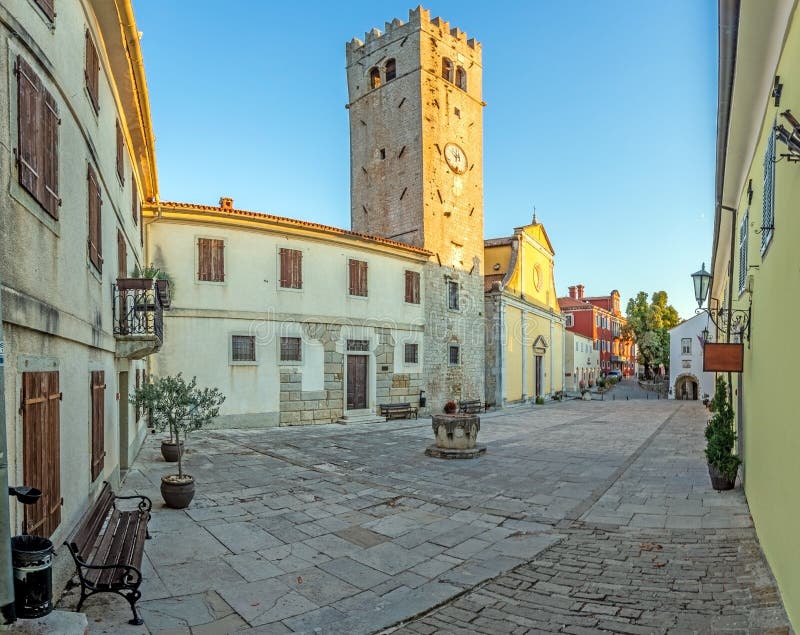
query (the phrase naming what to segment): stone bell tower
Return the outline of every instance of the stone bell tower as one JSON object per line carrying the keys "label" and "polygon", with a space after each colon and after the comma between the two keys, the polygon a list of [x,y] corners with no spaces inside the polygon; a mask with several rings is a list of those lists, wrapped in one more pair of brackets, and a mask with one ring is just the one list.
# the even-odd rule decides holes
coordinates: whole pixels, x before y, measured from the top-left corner
{"label": "stone bell tower", "polygon": [[419,7],[410,11],[407,24],[398,19],[385,23],[385,33],[375,28],[366,33],[364,42],[355,38],[346,45],[351,164],[351,226],[353,230],[425,248],[433,253],[425,275],[423,294],[427,319],[424,358],[428,399],[434,411],[449,399],[483,398],[483,206],[482,83],[481,44],[438,17],[431,19],[429,11]]}

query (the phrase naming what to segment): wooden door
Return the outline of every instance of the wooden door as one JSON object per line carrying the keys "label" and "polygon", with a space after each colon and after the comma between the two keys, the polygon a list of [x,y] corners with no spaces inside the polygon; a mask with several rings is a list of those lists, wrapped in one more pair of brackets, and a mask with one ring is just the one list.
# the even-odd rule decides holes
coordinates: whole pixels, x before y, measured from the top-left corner
{"label": "wooden door", "polygon": [[542,367],[543,369],[543,356],[539,355],[535,355],[535,398],[541,396],[543,384]]}
{"label": "wooden door", "polygon": [[60,491],[60,408],[59,373],[55,371],[45,372],[27,372],[22,374],[23,436],[23,484],[41,490],[42,496],[36,504],[24,506],[23,532],[48,537],[54,533],[60,523],[61,496]]}
{"label": "wooden door", "polygon": [[367,356],[363,355],[347,355],[347,410],[363,409],[367,408]]}

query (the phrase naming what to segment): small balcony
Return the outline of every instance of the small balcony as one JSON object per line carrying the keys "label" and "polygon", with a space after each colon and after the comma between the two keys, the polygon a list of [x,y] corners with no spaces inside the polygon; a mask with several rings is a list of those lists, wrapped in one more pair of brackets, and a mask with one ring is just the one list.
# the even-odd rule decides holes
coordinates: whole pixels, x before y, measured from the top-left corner
{"label": "small balcony", "polygon": [[113,328],[116,341],[116,358],[140,359],[159,351],[164,341],[163,326],[163,310],[168,307],[169,297],[169,287],[166,281],[143,278],[119,278],[113,288]]}

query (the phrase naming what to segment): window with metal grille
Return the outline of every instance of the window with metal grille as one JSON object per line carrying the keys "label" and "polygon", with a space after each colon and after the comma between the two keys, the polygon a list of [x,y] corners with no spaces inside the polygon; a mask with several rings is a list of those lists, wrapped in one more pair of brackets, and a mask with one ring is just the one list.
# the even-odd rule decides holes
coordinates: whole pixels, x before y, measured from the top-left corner
{"label": "window with metal grille", "polygon": [[771,239],[774,232],[774,191],[775,163],[774,159],[775,149],[775,132],[774,130],[776,122],[774,123],[767,141],[767,146],[764,159],[764,179],[761,236],[761,254],[763,255]]}
{"label": "window with metal grille", "polygon": [[224,270],[224,241],[219,239],[198,238],[198,281],[224,282],[225,277]]}
{"label": "window with metal grille", "polygon": [[255,336],[245,335],[231,335],[231,362],[256,362],[256,357]]}
{"label": "window with metal grille", "polygon": [[415,304],[420,304],[420,276],[419,272],[411,271],[405,271],[405,302]]}
{"label": "window with metal grille", "polygon": [[301,338],[297,337],[281,337],[280,344],[280,361],[291,361],[298,362],[302,361],[301,344]]}
{"label": "window with metal grille", "polygon": [[348,261],[349,291],[350,295],[366,297],[368,295],[367,276],[367,262],[351,259]]}
{"label": "window with metal grille", "polygon": [[453,280],[447,282],[448,292],[448,305],[449,309],[454,310],[459,310],[459,284]]}
{"label": "window with metal grille", "polygon": [[90,379],[90,393],[92,409],[91,424],[91,442],[92,450],[91,481],[96,480],[103,472],[105,452],[104,439],[104,410],[105,390],[104,371],[92,371]]}
{"label": "window with metal grille", "polygon": [[100,65],[98,51],[87,28],[85,36],[86,40],[85,65],[85,80],[87,92],[95,112],[99,112],[99,71]]}
{"label": "window with metal grille", "polygon": [[740,293],[744,292],[747,275],[748,265],[748,252],[747,254],[748,245],[749,207],[745,212],[740,225],[739,232],[739,273],[738,280]]}
{"label": "window with metal grille", "polygon": [[692,349],[692,342],[691,338],[681,338],[681,351],[682,355],[691,355]]}
{"label": "window with metal grille", "polygon": [[460,347],[457,345],[449,345],[449,365],[458,365],[460,362]]}
{"label": "window with metal grille", "polygon": [[47,91],[37,75],[22,56],[18,56],[15,69],[18,85],[18,145],[16,156],[19,183],[42,207],[52,218],[57,219],[61,201],[58,195],[59,183],[58,177],[59,167],[59,129],[60,121],[57,104],[53,96]]}
{"label": "window with metal grille", "polygon": [[125,146],[123,133],[118,119],[116,125],[116,168],[119,180],[123,185],[125,180],[124,175],[124,150]]}
{"label": "window with metal grille", "polygon": [[347,339],[347,351],[369,351],[369,340],[359,339]]}
{"label": "window with metal grille", "polygon": [[404,360],[406,364],[418,364],[418,344],[410,343],[405,343],[405,351]]}
{"label": "window with metal grille", "polygon": [[298,289],[302,289],[302,252],[298,250],[281,248],[279,253],[280,255],[280,287],[285,288]]}
{"label": "window with metal grille", "polygon": [[385,67],[385,77],[386,83],[396,78],[396,61],[393,57],[392,59],[387,60]]}
{"label": "window with metal grille", "polygon": [[87,171],[88,191],[88,221],[89,225],[88,248],[90,262],[94,265],[98,272],[102,271],[103,258],[102,255],[102,240],[101,213],[102,199],[99,184],[93,167],[89,163]]}

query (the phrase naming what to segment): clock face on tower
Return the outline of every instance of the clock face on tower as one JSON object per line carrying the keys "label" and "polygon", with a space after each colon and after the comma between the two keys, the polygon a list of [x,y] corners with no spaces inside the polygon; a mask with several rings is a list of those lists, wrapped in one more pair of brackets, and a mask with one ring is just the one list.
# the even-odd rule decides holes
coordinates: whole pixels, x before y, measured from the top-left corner
{"label": "clock face on tower", "polygon": [[463,150],[455,143],[447,143],[444,148],[444,157],[448,165],[453,172],[457,174],[462,174],[466,171],[468,166],[466,156]]}

